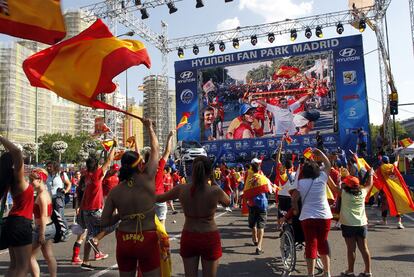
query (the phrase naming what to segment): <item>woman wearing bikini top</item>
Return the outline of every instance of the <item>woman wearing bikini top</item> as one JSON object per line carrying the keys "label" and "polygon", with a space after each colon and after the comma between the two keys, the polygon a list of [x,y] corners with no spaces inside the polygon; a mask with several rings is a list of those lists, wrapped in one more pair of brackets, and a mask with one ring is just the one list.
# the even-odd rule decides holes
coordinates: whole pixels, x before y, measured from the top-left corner
{"label": "woman wearing bikini top", "polygon": [[211,161],[206,157],[198,157],[193,161],[192,172],[192,184],[186,185],[178,185],[168,192],[161,195],[157,195],[157,202],[163,202],[179,198],[185,215],[185,222],[182,233],[180,245],[180,254],[184,262],[185,276],[197,276],[200,257],[201,257],[203,276],[216,276],[220,257],[222,256],[222,252],[220,236],[214,217],[218,203],[227,206],[230,204],[230,199],[226,193],[217,185],[209,186],[209,181],[214,181]]}
{"label": "woman wearing bikini top", "polygon": [[[149,160],[144,164],[143,160],[137,152],[131,151],[126,152],[122,157],[119,177],[120,181],[119,185],[112,189],[107,197],[102,215],[101,226],[109,226],[121,220],[116,233],[117,242],[116,255],[120,276],[136,276],[136,273],[138,265],[144,277],[151,276],[160,276],[160,256],[159,247],[154,218],[155,218],[155,185],[154,181],[158,163],[159,144],[153,129],[151,119],[142,119],[143,124],[149,132],[151,151]],[[118,213],[114,214],[115,209]]]}

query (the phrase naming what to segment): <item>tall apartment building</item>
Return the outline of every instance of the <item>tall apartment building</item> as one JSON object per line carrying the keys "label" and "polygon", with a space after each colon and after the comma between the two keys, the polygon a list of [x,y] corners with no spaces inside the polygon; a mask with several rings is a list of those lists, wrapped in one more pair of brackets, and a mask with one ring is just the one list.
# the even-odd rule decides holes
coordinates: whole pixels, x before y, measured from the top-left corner
{"label": "tall apartment building", "polygon": [[[124,141],[130,137],[134,135],[135,135],[137,140],[138,146],[139,149],[143,149],[144,145],[144,134],[143,125],[141,121],[135,118],[128,116],[127,116],[124,121]],[[138,105],[134,103],[135,104],[128,104],[128,108],[127,110],[128,112],[141,117],[143,116],[143,107],[142,105]]]}
{"label": "tall apartment building", "polygon": [[[168,108],[169,105],[167,88],[168,80],[165,76],[155,75],[151,75],[144,78],[144,117],[151,118],[155,124],[155,132],[159,141],[161,152],[164,148],[166,139],[168,135],[169,129],[169,124],[168,119],[171,114]],[[148,134],[144,131],[144,145],[149,146],[149,138]]]}

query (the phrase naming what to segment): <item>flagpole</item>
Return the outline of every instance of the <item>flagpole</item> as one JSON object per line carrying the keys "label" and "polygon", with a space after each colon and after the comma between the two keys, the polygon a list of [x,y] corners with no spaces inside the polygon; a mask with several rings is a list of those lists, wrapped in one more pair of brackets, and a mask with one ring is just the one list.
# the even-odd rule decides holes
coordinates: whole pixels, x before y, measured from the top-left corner
{"label": "flagpole", "polygon": [[39,154],[38,147],[38,87],[35,87],[35,160],[36,166],[38,163]]}

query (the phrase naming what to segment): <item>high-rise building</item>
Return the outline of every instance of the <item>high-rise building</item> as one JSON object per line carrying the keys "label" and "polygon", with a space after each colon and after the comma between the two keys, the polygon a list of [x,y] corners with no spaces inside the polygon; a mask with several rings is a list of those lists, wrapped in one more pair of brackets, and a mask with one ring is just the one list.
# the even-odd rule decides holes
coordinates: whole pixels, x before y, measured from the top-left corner
{"label": "high-rise building", "polygon": [[[152,119],[155,125],[154,130],[158,138],[161,151],[164,149],[166,139],[168,135],[170,126],[168,120],[169,116],[171,116],[171,113],[168,108],[169,104],[168,97],[168,93],[167,89],[168,81],[167,77],[158,75],[151,75],[144,78],[144,117]],[[149,138],[148,134],[144,131],[144,145],[149,147]]]}
{"label": "high-rise building", "polygon": [[[169,89],[168,92],[168,103],[169,113],[168,122],[169,130],[173,130],[175,129],[177,124],[176,113],[176,91],[174,90]],[[173,148],[175,148],[177,141],[177,136],[174,136],[173,141]]]}
{"label": "high-rise building", "polygon": [[[144,133],[143,126],[142,122],[138,119],[134,118],[130,116],[126,116],[125,120],[124,121],[124,142],[130,137],[134,135],[136,136],[136,138],[138,145],[138,149],[143,149],[144,145],[143,136]],[[135,104],[128,104],[128,108],[127,111],[132,114],[136,115],[140,117],[143,117],[143,107],[142,105],[138,105],[134,103]]]}

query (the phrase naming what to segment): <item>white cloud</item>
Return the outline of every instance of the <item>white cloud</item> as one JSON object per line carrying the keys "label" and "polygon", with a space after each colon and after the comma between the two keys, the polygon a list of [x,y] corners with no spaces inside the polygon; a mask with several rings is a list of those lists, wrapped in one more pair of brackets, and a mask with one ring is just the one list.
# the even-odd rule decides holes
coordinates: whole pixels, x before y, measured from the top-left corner
{"label": "white cloud", "polygon": [[231,29],[234,29],[240,26],[240,22],[237,16],[233,18],[225,19],[224,21],[220,22],[217,26],[217,30],[220,31]]}
{"label": "white cloud", "polygon": [[240,4],[239,6],[240,10],[247,9],[254,13],[264,17],[266,22],[273,22],[283,20],[288,18],[290,19],[297,18],[302,16],[309,15],[312,10],[313,6],[313,1],[304,1],[298,4],[293,3],[293,0],[240,0]]}

